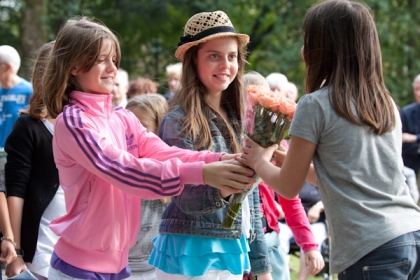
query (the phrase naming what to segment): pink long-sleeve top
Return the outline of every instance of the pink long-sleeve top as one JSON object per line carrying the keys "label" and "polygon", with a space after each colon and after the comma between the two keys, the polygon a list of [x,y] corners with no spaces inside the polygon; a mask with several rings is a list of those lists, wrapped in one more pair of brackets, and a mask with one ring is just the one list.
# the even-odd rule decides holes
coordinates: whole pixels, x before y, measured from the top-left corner
{"label": "pink long-sleeve top", "polygon": [[[288,225],[292,231],[297,243],[303,250],[305,252],[318,249],[318,245],[312,232],[311,231],[309,222],[304,209],[298,196],[290,200],[278,195],[279,203],[282,208]],[[278,225],[278,221],[280,213],[275,203],[275,192],[264,182],[258,186],[261,200],[262,200],[262,211],[267,221],[269,227],[278,233],[280,229]]]}
{"label": "pink long-sleeve top", "polygon": [[202,164],[220,160],[221,153],[212,153],[207,151],[195,152],[168,146],[152,133],[148,133],[133,114],[120,107],[112,109],[112,94],[101,95],[73,91],[70,95],[71,104],[65,107],[63,113],[56,118],[53,142],[54,157],[59,173],[60,183],[64,191],[67,214],[53,221],[49,226],[60,238],[54,249],[59,258],[69,264],[85,270],[104,273],[117,273],[127,266],[128,252],[136,240],[140,223],[140,198],[155,199],[167,196],[176,196],[182,192],[184,184],[203,184]]}

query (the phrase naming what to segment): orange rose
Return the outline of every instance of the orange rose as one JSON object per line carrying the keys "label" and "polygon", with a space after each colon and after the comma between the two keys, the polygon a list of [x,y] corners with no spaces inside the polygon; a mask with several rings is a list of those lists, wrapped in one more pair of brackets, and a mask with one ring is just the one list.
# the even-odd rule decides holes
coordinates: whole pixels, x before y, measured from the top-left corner
{"label": "orange rose", "polygon": [[259,92],[261,91],[260,87],[253,85],[249,86],[248,85],[247,92],[247,99],[252,103],[250,104],[252,107],[255,106],[257,103],[258,105],[258,100]]}
{"label": "orange rose", "polygon": [[278,107],[278,109],[282,114],[287,115],[290,117],[293,116],[294,113],[296,109],[297,104],[293,101],[288,98],[281,97],[280,100]]}
{"label": "orange rose", "polygon": [[280,98],[275,93],[271,94],[271,92],[265,92],[265,94],[259,98],[259,103],[262,107],[267,108],[268,108],[273,111],[277,111],[276,110],[279,104]]}

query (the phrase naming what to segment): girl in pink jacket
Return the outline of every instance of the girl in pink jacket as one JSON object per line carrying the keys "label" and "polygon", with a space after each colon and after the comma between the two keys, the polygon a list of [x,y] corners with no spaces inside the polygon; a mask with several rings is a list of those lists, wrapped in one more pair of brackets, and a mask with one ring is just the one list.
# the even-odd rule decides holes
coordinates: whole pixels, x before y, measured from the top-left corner
{"label": "girl in pink jacket", "polygon": [[[120,61],[120,49],[118,41],[111,31],[103,25],[82,18],[67,21],[57,36],[55,45],[50,56],[43,84],[47,109],[52,118],[56,118],[53,145],[54,158],[59,171],[60,183],[64,191],[67,214],[53,221],[49,226],[60,238],[54,248],[49,275],[49,279],[124,279],[131,274],[127,263],[129,249],[135,244],[140,222],[140,198],[153,199],[181,194],[184,184],[209,184],[220,189],[240,192],[252,182],[252,170],[233,164],[233,155],[218,153],[189,151],[168,146],[152,133],[148,133],[133,114],[120,107],[113,109],[111,92],[113,88],[114,80]],[[225,159],[230,161],[218,162]]]}

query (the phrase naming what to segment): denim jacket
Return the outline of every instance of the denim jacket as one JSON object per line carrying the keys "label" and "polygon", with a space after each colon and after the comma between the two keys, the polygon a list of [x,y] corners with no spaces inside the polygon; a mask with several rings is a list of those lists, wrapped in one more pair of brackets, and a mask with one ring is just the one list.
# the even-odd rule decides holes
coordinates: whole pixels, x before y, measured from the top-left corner
{"label": "denim jacket", "polygon": [[[225,201],[220,195],[219,190],[211,186],[202,184],[203,185],[185,185],[183,192],[179,196],[173,197],[172,201],[164,211],[159,229],[160,234],[168,233],[194,235],[217,238],[239,239],[242,233],[242,216],[240,211],[231,229],[225,229],[221,225],[229,206],[229,202]],[[250,250],[249,255],[252,273],[256,275],[271,271],[271,265],[269,261],[268,254],[262,227],[260,209],[259,210],[260,200],[258,188],[255,188],[248,196],[251,215],[251,226],[249,242]],[[195,149],[191,139],[182,132],[182,126],[185,119],[185,112],[181,109],[175,109],[165,116],[160,126],[159,135],[167,144],[177,146],[181,148],[193,150],[204,150],[204,148]],[[219,126],[218,117],[213,113],[209,117],[209,124],[213,143],[211,151],[216,152],[231,152],[230,146],[227,140],[228,138],[227,129],[223,124],[223,120]],[[235,115],[227,108],[230,123],[239,137],[241,133],[241,127]]]}

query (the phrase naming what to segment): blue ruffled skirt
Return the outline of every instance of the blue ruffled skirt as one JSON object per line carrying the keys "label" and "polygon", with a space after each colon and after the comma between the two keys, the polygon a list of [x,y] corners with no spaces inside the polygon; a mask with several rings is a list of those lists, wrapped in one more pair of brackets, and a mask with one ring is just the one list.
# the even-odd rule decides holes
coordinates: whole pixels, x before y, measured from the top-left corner
{"label": "blue ruffled skirt", "polygon": [[153,239],[154,247],[149,259],[150,264],[163,271],[170,274],[179,274],[192,277],[204,275],[208,270],[226,270],[235,275],[242,275],[244,271],[250,271],[250,264],[248,256],[249,247],[245,236],[243,233],[240,239],[225,239],[196,236],[172,234],[162,234]]}

